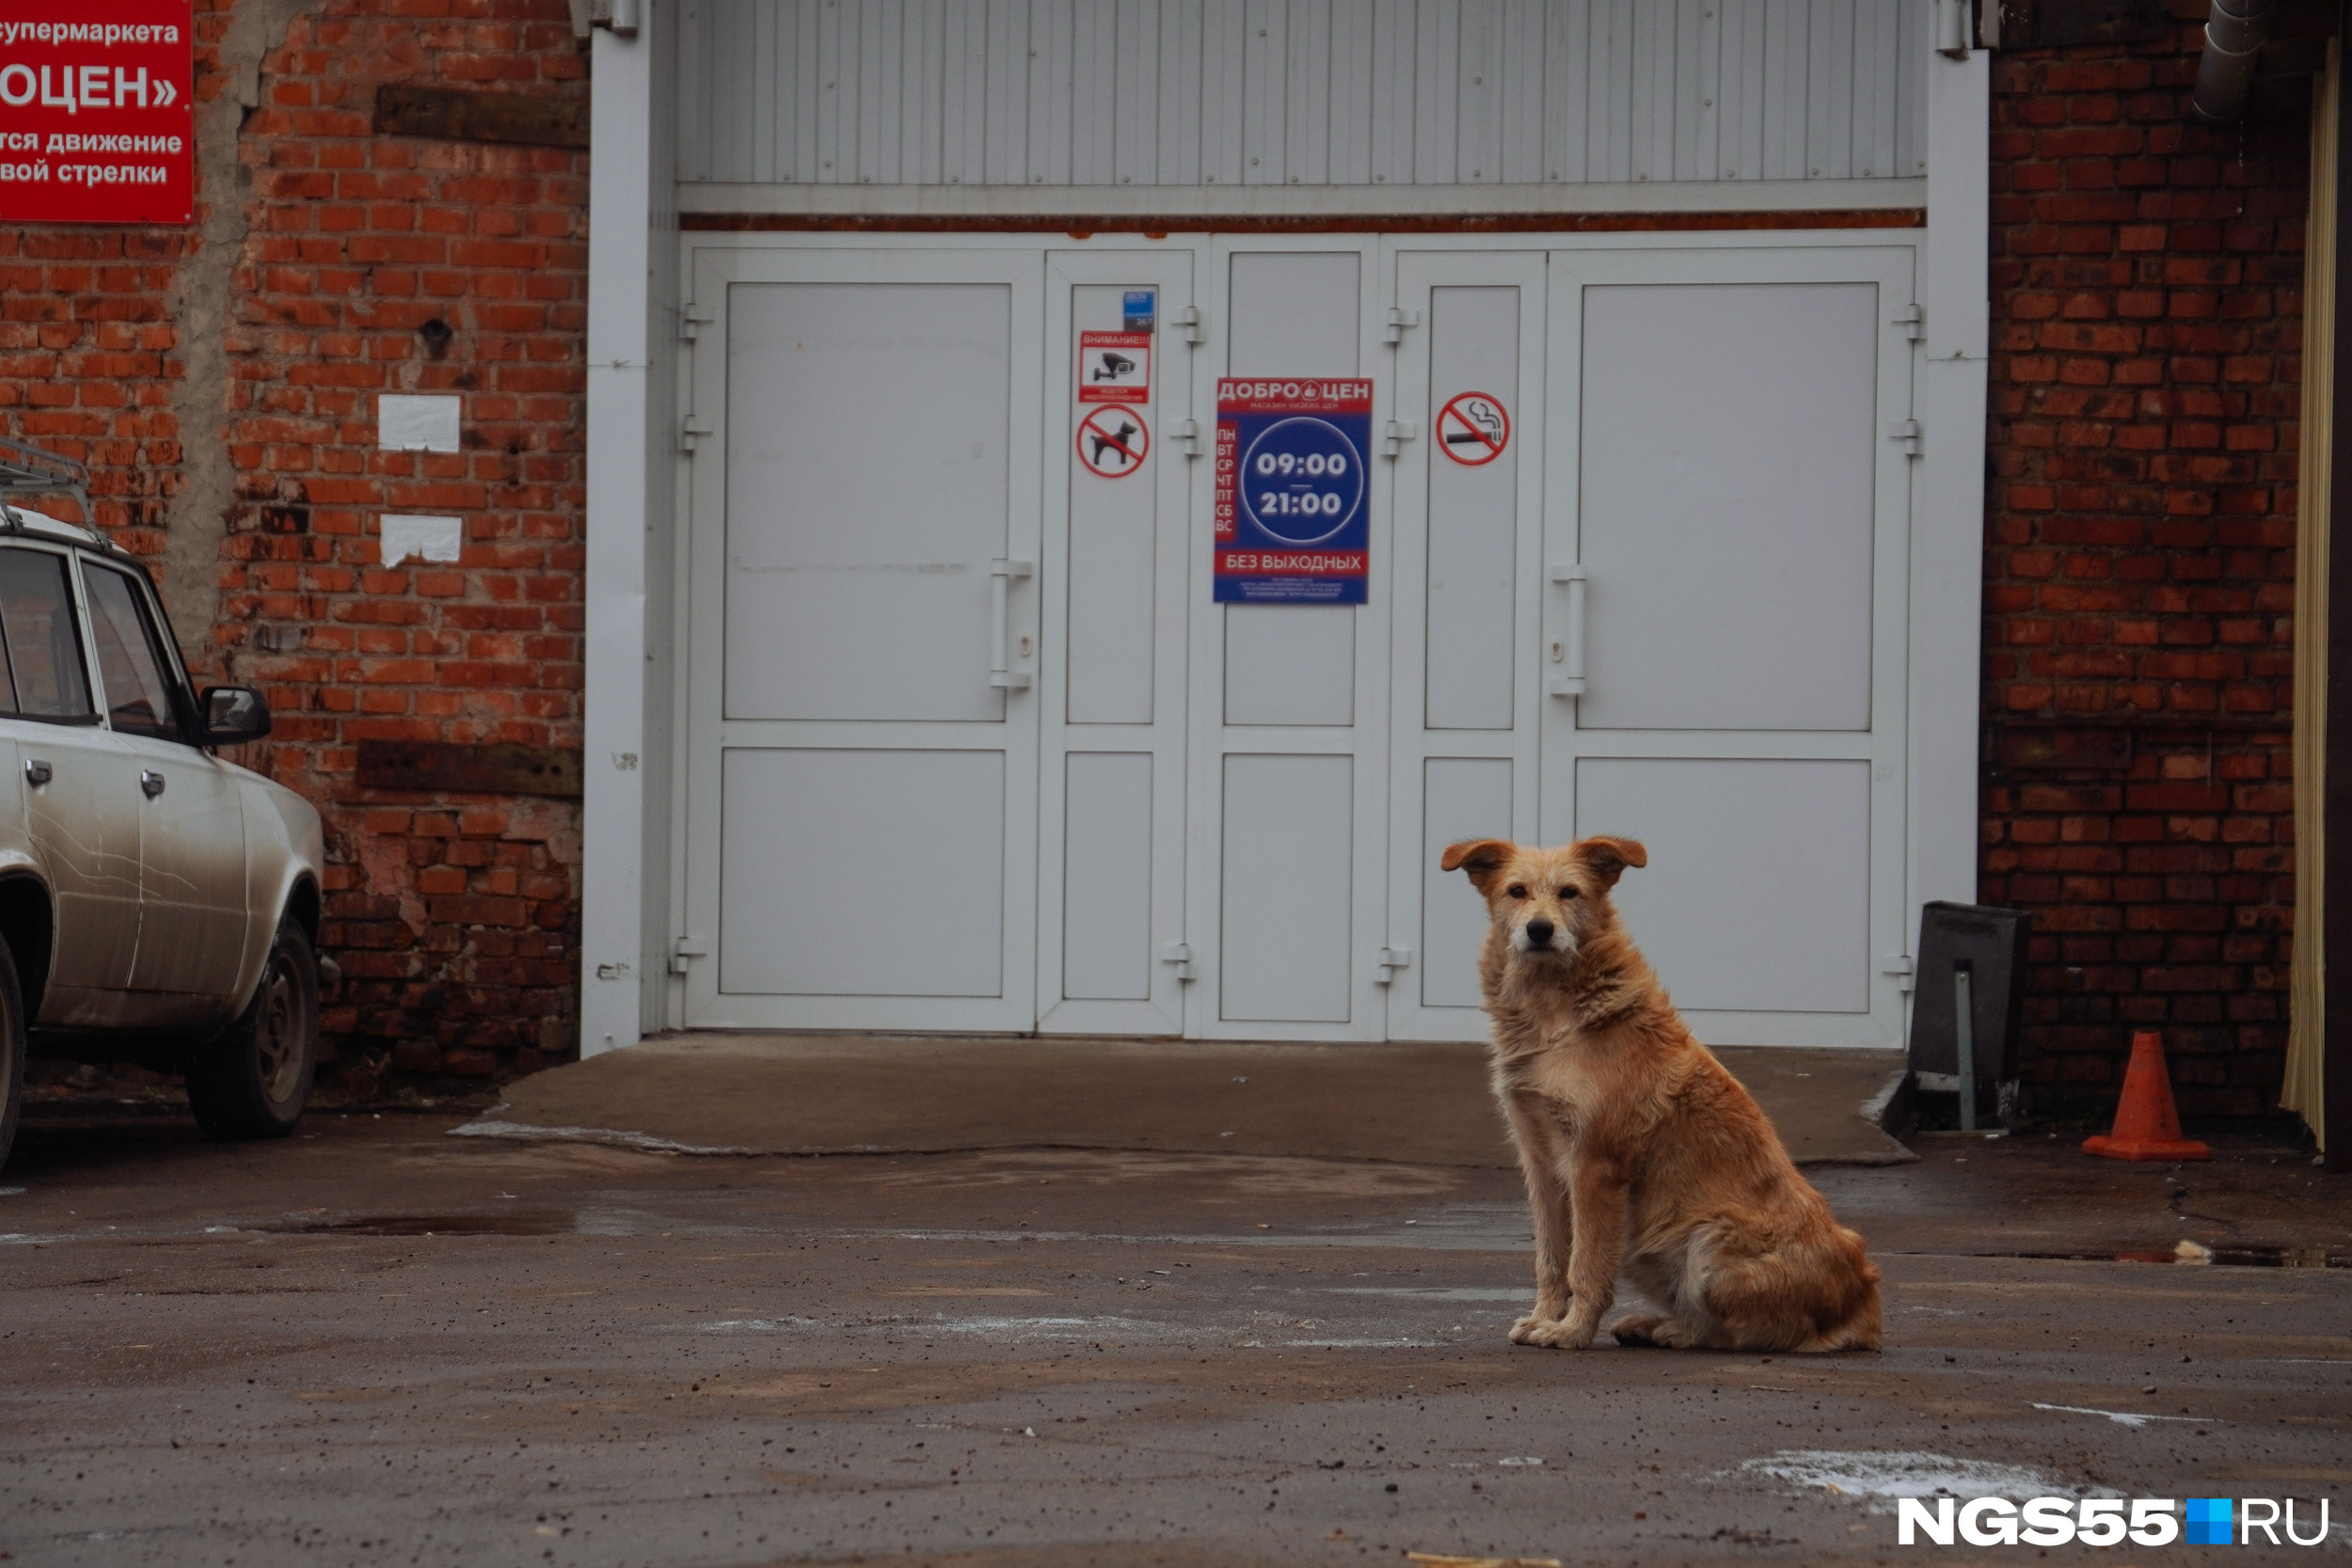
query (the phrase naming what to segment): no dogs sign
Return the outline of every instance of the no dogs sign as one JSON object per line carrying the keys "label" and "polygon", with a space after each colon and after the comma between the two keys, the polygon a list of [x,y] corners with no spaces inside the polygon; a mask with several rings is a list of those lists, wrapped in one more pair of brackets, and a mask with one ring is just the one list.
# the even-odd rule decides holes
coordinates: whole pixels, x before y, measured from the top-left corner
{"label": "no dogs sign", "polygon": [[1149,450],[1149,436],[1143,414],[1124,405],[1098,405],[1089,410],[1079,421],[1076,440],[1078,460],[1090,471],[1104,478],[1123,478],[1138,470]]}

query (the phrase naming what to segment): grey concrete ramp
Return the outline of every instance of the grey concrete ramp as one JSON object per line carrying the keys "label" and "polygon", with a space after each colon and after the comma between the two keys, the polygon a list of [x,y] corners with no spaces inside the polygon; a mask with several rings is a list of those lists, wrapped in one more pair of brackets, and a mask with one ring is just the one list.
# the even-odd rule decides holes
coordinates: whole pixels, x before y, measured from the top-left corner
{"label": "grey concrete ramp", "polygon": [[[1328,1045],[1119,1039],[726,1033],[665,1036],[514,1083],[505,1102],[454,1131],[463,1135],[572,1139],[702,1153],[782,1154],[928,1152],[1020,1148],[1068,1148],[1380,1161],[1440,1166],[1510,1166],[1514,1157],[1487,1087],[1484,1046],[1391,1043]],[[1746,1048],[1718,1053],[1760,1100],[1798,1163],[1894,1164],[1913,1157],[1866,1115],[1900,1076],[1899,1053]]]}

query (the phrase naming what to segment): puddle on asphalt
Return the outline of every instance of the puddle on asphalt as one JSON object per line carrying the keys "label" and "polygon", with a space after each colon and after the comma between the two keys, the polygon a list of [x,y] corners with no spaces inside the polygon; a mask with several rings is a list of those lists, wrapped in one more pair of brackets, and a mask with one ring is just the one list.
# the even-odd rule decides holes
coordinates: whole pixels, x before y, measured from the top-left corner
{"label": "puddle on asphalt", "polygon": [[967,1155],[943,1170],[937,1156],[923,1156],[861,1173],[874,1188],[957,1189],[1025,1188],[1041,1180],[1099,1189],[1133,1184],[1164,1190],[1176,1181],[1196,1183],[1195,1201],[1221,1206],[1287,1197],[1313,1200],[1355,1199],[1396,1203],[1416,1199],[1444,1199],[1464,1185],[1460,1169],[1316,1161],[1285,1157],[1113,1150],[1013,1151]]}
{"label": "puddle on asphalt", "polygon": [[2210,1246],[2185,1239],[2168,1250],[2097,1252],[2024,1251],[1979,1254],[1975,1255],[2036,1260],[2112,1261],[2172,1265],[2310,1269],[2352,1268],[2352,1253],[2335,1252],[2325,1247]]}
{"label": "puddle on asphalt", "polygon": [[695,1325],[701,1333],[727,1335],[810,1333],[883,1335],[901,1338],[941,1334],[977,1336],[1011,1341],[1167,1338],[1177,1332],[1174,1325],[1120,1316],[1074,1317],[941,1317],[928,1319],[889,1317],[857,1322],[839,1322],[800,1317],[722,1320]]}
{"label": "puddle on asphalt", "polygon": [[[1522,1250],[1534,1243],[1521,1210],[1505,1219],[1478,1212],[1406,1221],[1392,1227],[1371,1224],[1277,1232],[1162,1234],[988,1228],[886,1229],[815,1227],[798,1233],[847,1238],[958,1243],[1083,1243],[1223,1247],[1398,1247],[1421,1250]],[[369,1236],[552,1235],[614,1236],[778,1233],[790,1227],[773,1225],[723,1224],[621,1205],[589,1204],[573,1212],[532,1212],[495,1214],[378,1214],[299,1216],[243,1228],[276,1233]]]}
{"label": "puddle on asphalt", "polygon": [[[1452,1213],[1392,1227],[1375,1224],[1249,1234],[1122,1234],[1114,1232],[977,1229],[886,1230],[831,1229],[829,1235],[942,1242],[1080,1242],[1220,1246],[1396,1246],[1425,1250],[1518,1250],[1533,1243],[1521,1211],[1467,1206]],[[492,1214],[371,1214],[293,1218],[249,1228],[278,1233],[369,1236],[594,1235],[737,1231],[746,1227],[711,1225],[626,1208],[592,1205],[574,1213],[540,1211]],[[2144,1263],[2163,1265],[2306,1269],[2352,1269],[2352,1253],[2324,1247],[2213,1246],[2184,1239],[2170,1249],[2106,1251],[1988,1251],[1970,1256],[2036,1260]],[[1459,1301],[1516,1301],[1524,1291],[1486,1288],[1338,1287],[1337,1292]]]}
{"label": "puddle on asphalt", "polygon": [[570,1215],[540,1212],[520,1212],[493,1215],[462,1215],[389,1214],[291,1219],[250,1228],[276,1233],[408,1237],[436,1236],[532,1236],[567,1234],[575,1228]]}
{"label": "puddle on asphalt", "polygon": [[[1325,1338],[1285,1339],[1273,1342],[1282,1347],[1328,1350],[1438,1348],[1462,1342],[1458,1339],[1438,1339],[1421,1338]],[[1265,1340],[1244,1341],[1246,1348],[1264,1348]]]}
{"label": "puddle on asphalt", "polygon": [[1412,1250],[1523,1252],[1534,1246],[1523,1205],[1498,1209],[1494,1214],[1457,1212],[1424,1220],[1408,1219],[1395,1225],[1369,1222],[1349,1226],[1321,1226],[1274,1231],[1270,1227],[1252,1232],[1129,1233],[1113,1231],[948,1228],[922,1229],[839,1229],[826,1234],[859,1239],[890,1239],[941,1243],[981,1242],[1089,1243],[1221,1248],[1262,1247],[1401,1248]]}
{"label": "puddle on asphalt", "polygon": [[1533,1287],[1422,1287],[1402,1286],[1363,1287],[1324,1287],[1326,1293],[1396,1297],[1405,1299],[1438,1302],[1517,1303],[1532,1298]]}

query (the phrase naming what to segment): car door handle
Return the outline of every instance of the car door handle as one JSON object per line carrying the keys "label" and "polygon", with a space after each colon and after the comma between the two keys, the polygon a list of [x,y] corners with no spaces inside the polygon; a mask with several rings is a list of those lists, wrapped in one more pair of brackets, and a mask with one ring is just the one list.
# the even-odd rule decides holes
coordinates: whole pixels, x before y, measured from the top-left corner
{"label": "car door handle", "polygon": [[52,766],[47,760],[28,758],[24,766],[28,784],[38,787],[49,784],[54,776]]}
{"label": "car door handle", "polygon": [[166,777],[156,771],[142,769],[140,776],[140,785],[147,798],[152,799],[163,793],[166,787]]}

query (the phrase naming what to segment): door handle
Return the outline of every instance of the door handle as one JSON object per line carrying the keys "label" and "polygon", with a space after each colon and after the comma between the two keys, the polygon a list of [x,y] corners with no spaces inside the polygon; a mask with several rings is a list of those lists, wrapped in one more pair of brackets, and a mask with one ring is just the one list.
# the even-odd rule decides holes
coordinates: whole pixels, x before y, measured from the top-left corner
{"label": "door handle", "polygon": [[167,782],[165,776],[152,770],[142,769],[140,776],[140,785],[144,794],[150,799],[160,796],[165,790]]}
{"label": "door handle", "polygon": [[1002,559],[991,561],[992,644],[989,684],[993,687],[1013,690],[1028,689],[1033,683],[1030,673],[1012,671],[1009,644],[1009,598],[1011,580],[1026,579],[1034,576],[1035,562]]}
{"label": "door handle", "polygon": [[24,763],[25,777],[30,784],[37,787],[49,784],[54,776],[52,766],[47,760],[29,758]]}
{"label": "door handle", "polygon": [[1554,563],[1549,567],[1549,578],[1553,584],[1565,585],[1567,591],[1566,616],[1562,637],[1549,644],[1549,659],[1560,668],[1546,686],[1552,696],[1580,697],[1585,693],[1584,644],[1587,578],[1586,569],[1579,562]]}

